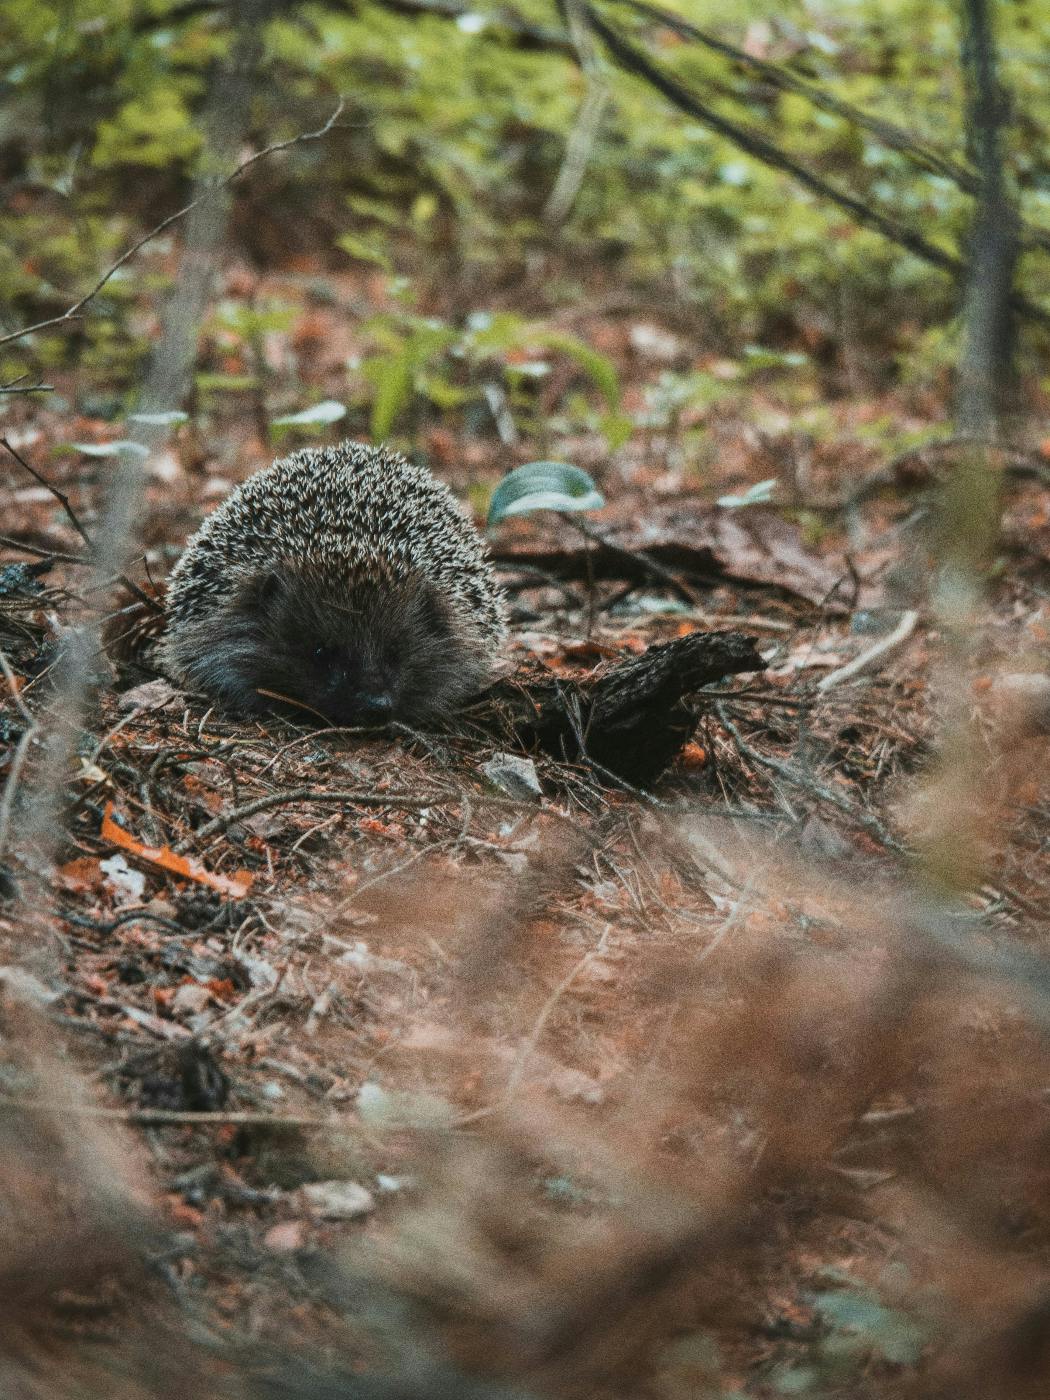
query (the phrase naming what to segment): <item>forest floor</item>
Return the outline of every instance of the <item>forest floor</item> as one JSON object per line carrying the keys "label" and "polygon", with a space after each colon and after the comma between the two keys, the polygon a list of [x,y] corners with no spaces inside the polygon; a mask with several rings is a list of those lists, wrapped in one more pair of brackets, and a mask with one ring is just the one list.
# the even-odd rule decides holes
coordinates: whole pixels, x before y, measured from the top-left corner
{"label": "forest floor", "polygon": [[[858,391],[828,405],[836,427],[817,443],[792,430],[791,409],[759,380],[729,409],[636,436],[613,455],[599,436],[513,446],[432,426],[419,436],[431,464],[463,497],[531,456],[558,455],[592,471],[610,503],[589,521],[621,550],[603,554],[560,519],[536,517],[501,527],[493,546],[513,607],[511,659],[569,676],[691,630],[737,629],[755,637],[769,669],[698,696],[696,738],[651,792],[616,790],[584,765],[535,759],[542,795],[507,795],[482,772],[494,747],[465,722],[442,734],[360,734],[231,717],[138,669],[103,659],[47,832],[58,853],[56,880],[22,839],[46,757],[28,726],[46,724],[63,627],[101,606],[83,592],[82,543],[56,496],[10,459],[0,462],[3,533],[52,563],[32,578],[33,552],[0,550],[0,640],[17,688],[0,713],[0,779],[12,804],[0,930],[7,1013],[27,1016],[24,1043],[4,1042],[5,1196],[21,1202],[17,1269],[30,1277],[42,1243],[70,1234],[67,1268],[97,1235],[83,1278],[47,1274],[47,1356],[70,1343],[79,1355],[161,1350],[174,1316],[192,1318],[202,1377],[220,1340],[277,1370],[293,1352],[340,1376],[409,1365],[409,1353],[534,1394],[632,1396],[957,1393],[1004,1349],[1048,1280],[1046,992],[1029,963],[1050,934],[1038,688],[1050,627],[1050,486],[1039,448],[1002,457],[1004,540],[967,680],[953,673],[929,602],[928,496],[954,460],[951,451],[915,450],[891,464],[861,431],[877,419],[910,434],[938,425],[940,404]],[[184,429],[149,464],[146,563],[161,576],[202,511],[273,455],[249,415],[231,410]],[[54,397],[9,404],[3,434],[93,529],[106,462],[54,446],[112,440],[113,424],[62,412],[70,388],[57,373]],[[658,317],[581,311],[572,329],[616,361],[634,406],[669,363],[718,363]],[[337,295],[265,350],[335,399],[354,340]],[[126,1231],[95,1204],[109,1192],[149,1228],[153,1323],[136,1322],[116,1242]],[[776,476],[778,504],[722,508],[715,499]],[[466,1381],[417,1393],[473,1395]],[[889,639],[853,676],[840,670]],[[9,1138],[17,1114],[38,1133]],[[81,1158],[106,1160],[103,1186]]]}

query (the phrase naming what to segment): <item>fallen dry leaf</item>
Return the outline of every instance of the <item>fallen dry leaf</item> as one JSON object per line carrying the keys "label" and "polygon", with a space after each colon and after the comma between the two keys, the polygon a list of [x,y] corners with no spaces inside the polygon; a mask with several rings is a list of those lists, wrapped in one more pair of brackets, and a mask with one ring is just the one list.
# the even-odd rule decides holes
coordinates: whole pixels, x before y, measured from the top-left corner
{"label": "fallen dry leaf", "polygon": [[101,831],[102,838],[130,852],[140,859],[176,875],[182,876],[234,898],[243,898],[250,889],[253,877],[249,872],[239,871],[233,876],[225,876],[208,871],[199,862],[172,851],[170,847],[150,847],[142,844],[114,820],[112,814],[113,803],[109,802],[105,810]]}

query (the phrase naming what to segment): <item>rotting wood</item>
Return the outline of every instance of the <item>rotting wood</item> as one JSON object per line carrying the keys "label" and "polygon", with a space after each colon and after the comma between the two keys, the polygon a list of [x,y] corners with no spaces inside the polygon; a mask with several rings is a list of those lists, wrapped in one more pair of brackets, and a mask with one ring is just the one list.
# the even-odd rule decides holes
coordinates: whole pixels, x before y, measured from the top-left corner
{"label": "rotting wood", "polygon": [[507,744],[570,761],[587,760],[632,785],[646,786],[666,769],[695,730],[696,712],[682,702],[701,688],[726,677],[766,669],[753,638],[730,632],[696,632],[649,648],[644,653],[599,669],[582,679],[568,679],[543,672],[512,676],[496,683],[469,712],[469,718]]}

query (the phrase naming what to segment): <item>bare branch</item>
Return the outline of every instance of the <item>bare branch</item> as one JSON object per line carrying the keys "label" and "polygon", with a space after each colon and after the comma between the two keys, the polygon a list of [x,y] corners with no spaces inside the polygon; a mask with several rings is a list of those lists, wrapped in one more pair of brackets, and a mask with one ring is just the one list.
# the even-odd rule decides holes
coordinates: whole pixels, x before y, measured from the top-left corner
{"label": "bare branch", "polygon": [[[748,155],[791,176],[805,188],[843,209],[860,225],[869,228],[961,282],[968,268],[962,258],[929,241],[925,236],[814,173],[753,128],[731,121],[702,101],[677,78],[663,70],[587,5],[584,11],[591,26],[602,39],[613,56],[625,70],[639,76],[664,95],[676,107],[723,136]],[[1050,327],[1050,312],[1016,291],[1009,300],[1012,307],[1030,320]]]}
{"label": "bare branch", "polygon": [[89,550],[93,551],[94,545],[72,507],[68,496],[59,490],[30,465],[12,445],[7,438],[0,438],[0,444],[15,460],[18,464],[59,501],[76,533],[80,536]]}
{"label": "bare branch", "polygon": [[179,209],[170,214],[148,232],[133,243],[102,275],[87,294],[59,316],[53,317],[0,337],[0,346],[23,338],[36,332],[79,319],[83,310],[119,270],[146,245],[182,219],[199,204],[235,181],[260,160],[304,143],[321,139],[335,129],[339,117],[345,109],[345,101],[341,98],[335,110],[321,128],[283,141],[273,143],[248,158],[229,174],[214,182],[211,187]]}

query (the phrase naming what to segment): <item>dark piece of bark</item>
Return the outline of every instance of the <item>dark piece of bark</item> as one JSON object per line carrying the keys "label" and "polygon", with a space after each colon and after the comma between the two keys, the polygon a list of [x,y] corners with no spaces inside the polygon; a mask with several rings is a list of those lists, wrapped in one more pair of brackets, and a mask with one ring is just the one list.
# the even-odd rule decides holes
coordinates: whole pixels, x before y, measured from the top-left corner
{"label": "dark piece of bark", "polygon": [[683,701],[701,688],[729,676],[766,669],[753,639],[736,632],[696,633],[651,647],[645,653],[600,669],[579,681],[556,678],[546,674],[510,678],[494,685],[470,715],[474,722],[529,751],[540,750],[562,761],[591,760],[600,768],[635,786],[647,786],[666,769],[696,729],[696,713]]}

